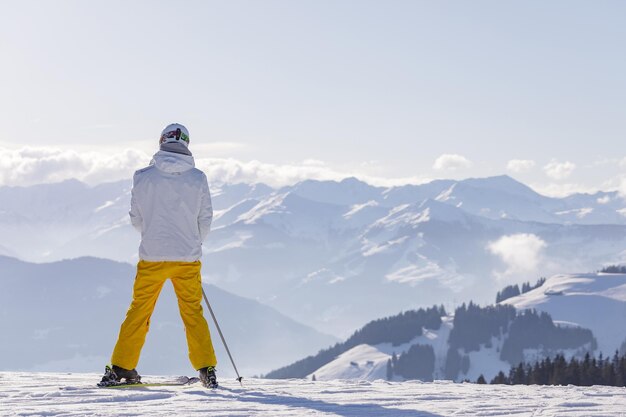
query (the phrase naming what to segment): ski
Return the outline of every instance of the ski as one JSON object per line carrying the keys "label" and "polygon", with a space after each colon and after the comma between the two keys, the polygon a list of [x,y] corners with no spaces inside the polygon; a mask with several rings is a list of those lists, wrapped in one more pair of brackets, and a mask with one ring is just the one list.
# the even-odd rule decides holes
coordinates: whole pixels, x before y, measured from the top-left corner
{"label": "ski", "polygon": [[200,379],[197,377],[190,377],[182,376],[173,381],[155,382],[110,382],[105,385],[98,384],[98,387],[102,388],[117,389],[131,388],[158,387],[183,386],[191,385],[200,382]]}

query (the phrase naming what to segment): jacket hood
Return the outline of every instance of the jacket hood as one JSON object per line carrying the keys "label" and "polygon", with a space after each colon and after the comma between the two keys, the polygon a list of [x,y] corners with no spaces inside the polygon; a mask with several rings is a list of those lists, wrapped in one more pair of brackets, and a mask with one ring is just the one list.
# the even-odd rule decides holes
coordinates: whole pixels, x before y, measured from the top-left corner
{"label": "jacket hood", "polygon": [[192,154],[188,147],[181,143],[177,143],[173,142],[174,143],[162,143],[160,146],[160,150],[164,151],[169,152],[187,155],[191,156]]}
{"label": "jacket hood", "polygon": [[167,173],[181,173],[189,170],[195,168],[195,162],[193,156],[161,150],[154,155],[150,164],[155,166],[160,170]]}

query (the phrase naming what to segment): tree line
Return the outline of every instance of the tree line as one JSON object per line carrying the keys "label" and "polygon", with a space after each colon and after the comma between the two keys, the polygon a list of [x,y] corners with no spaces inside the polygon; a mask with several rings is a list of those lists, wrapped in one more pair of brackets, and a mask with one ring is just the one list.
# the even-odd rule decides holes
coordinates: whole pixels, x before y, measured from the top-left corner
{"label": "tree line", "polygon": [[[431,330],[437,330],[441,327],[442,321],[441,317],[446,315],[445,307],[441,306],[434,306],[430,308],[405,311],[397,315],[372,321],[357,331],[343,343],[338,343],[331,347],[320,351],[316,354],[298,361],[292,364],[271,372],[263,377],[276,379],[295,378],[303,378],[350,349],[361,344],[376,345],[382,343],[391,343],[394,347],[408,342],[423,334],[423,328]],[[414,351],[403,359],[398,369],[405,369],[409,363],[414,363],[415,357],[419,355],[421,351]]]}
{"label": "tree line", "polygon": [[[620,356],[617,350],[612,358],[604,358],[601,353],[598,358],[587,353],[583,359],[573,357],[568,361],[563,354],[556,355],[553,359],[546,358],[533,364],[524,362],[520,362],[517,366],[512,367],[507,375],[501,371],[491,380],[490,384],[525,385],[570,385],[585,386],[598,385],[617,386],[621,387],[626,386],[626,355]],[[487,382],[482,374],[476,382],[483,384]]]}
{"label": "tree line", "polygon": [[407,379],[416,379],[424,381],[432,381],[435,368],[435,354],[432,345],[424,345],[416,344],[411,346],[407,352],[402,353],[398,357],[394,352],[391,359],[387,363],[387,370],[386,374],[387,380],[392,380],[395,374]]}
{"label": "tree line", "polygon": [[456,309],[452,328],[448,341],[449,346],[445,366],[445,378],[455,380],[461,374],[467,373],[470,366],[469,353],[473,351],[479,351],[482,347],[493,348],[492,341],[498,339],[502,340],[502,346],[498,351],[501,360],[513,365],[523,360],[523,353],[525,349],[538,349],[546,356],[567,349],[577,349],[583,352],[597,349],[597,343],[590,329],[564,327],[556,326],[548,313],[531,310],[526,310],[519,312],[511,305],[504,304],[482,307],[471,302],[468,305],[464,304]]}
{"label": "tree line", "polygon": [[519,295],[524,294],[530,291],[540,287],[546,282],[546,278],[541,278],[537,281],[535,285],[531,285],[529,281],[522,284],[521,290],[517,284],[513,285],[506,286],[503,290],[498,292],[496,296],[496,304],[507,299],[515,297]]}
{"label": "tree line", "polygon": [[604,273],[612,273],[625,274],[626,272],[626,266],[622,265],[610,265],[601,269],[599,272]]}

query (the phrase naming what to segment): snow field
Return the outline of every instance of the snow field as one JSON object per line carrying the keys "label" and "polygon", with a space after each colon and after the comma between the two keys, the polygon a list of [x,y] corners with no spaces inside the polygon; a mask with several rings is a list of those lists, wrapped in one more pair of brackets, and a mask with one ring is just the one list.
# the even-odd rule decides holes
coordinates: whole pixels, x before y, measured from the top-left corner
{"label": "snow field", "polygon": [[[493,416],[557,416],[561,417],[626,416],[626,392],[624,388],[594,386],[590,387],[498,386],[454,383],[446,381],[423,383],[415,381],[402,382],[342,380],[327,381],[246,379],[242,389],[236,381],[223,379],[221,388],[212,392],[197,385],[182,387],[153,387],[125,389],[102,389],[95,387],[100,374],[67,374],[0,372],[0,415],[5,416],[210,416],[242,417],[246,416],[281,417],[285,416],[396,417]],[[144,377],[146,381],[156,382],[169,380],[165,377]]]}

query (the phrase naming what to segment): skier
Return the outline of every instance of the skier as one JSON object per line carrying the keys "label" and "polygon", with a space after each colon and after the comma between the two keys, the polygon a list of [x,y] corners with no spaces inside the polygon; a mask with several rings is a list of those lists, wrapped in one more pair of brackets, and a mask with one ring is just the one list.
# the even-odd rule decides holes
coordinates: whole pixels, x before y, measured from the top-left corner
{"label": "skier", "polygon": [[151,315],[165,280],[171,279],[178,301],[180,313],[184,323],[191,365],[197,370],[204,386],[214,389],[218,385],[215,373],[216,359],[208,326],[203,314],[201,303],[202,296],[201,277],[201,245],[209,231],[213,213],[206,174],[195,167],[194,159],[189,149],[189,132],[182,124],[170,124],[161,132],[160,149],[154,156],[149,166],[135,172],[131,197],[130,221],[141,234],[141,241],[132,301],[122,325],[111,359],[112,366],[106,369],[100,385],[114,384],[124,378],[127,383],[139,383],[141,378],[135,368],[149,328]]}

